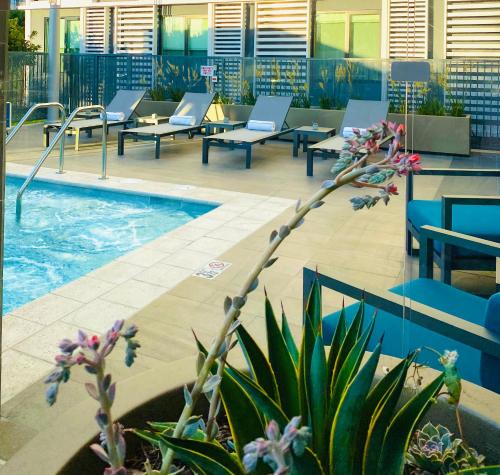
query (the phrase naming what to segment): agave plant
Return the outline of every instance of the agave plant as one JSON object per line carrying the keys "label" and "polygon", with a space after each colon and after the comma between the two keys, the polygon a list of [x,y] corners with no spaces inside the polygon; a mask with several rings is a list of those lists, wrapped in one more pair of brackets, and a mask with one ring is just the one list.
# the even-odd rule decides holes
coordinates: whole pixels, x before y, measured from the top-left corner
{"label": "agave plant", "polygon": [[[218,442],[197,437],[172,438],[163,430],[138,431],[139,435],[162,448],[172,448],[178,458],[199,473],[214,474],[246,474],[248,469],[259,475],[269,474],[269,467],[277,474],[346,475],[367,474],[394,475],[403,473],[407,447],[415,427],[443,386],[445,374],[441,374],[399,409],[397,405],[404,387],[407,372],[415,356],[413,352],[374,385],[374,378],[383,342],[378,343],[363,365],[362,361],[373,330],[375,318],[365,316],[365,307],[361,302],[354,320],[348,325],[345,313],[341,312],[332,341],[324,342],[322,332],[321,297],[319,282],[314,282],[305,310],[301,345],[296,345],[284,312],[279,325],[272,306],[266,295],[265,314],[268,354],[263,351],[241,324],[235,330],[249,370],[244,372],[226,364],[220,384],[220,393],[233,438],[234,453],[223,448]],[[297,450],[289,440],[302,430],[301,443],[308,438],[304,436],[310,432],[310,442],[307,447],[300,443]],[[198,340],[198,345],[202,358],[207,352]]]}
{"label": "agave plant", "polygon": [[412,469],[411,473],[416,475],[425,474],[442,475],[456,472],[461,469],[478,468],[483,466],[484,456],[478,454],[476,450],[467,446],[460,438],[453,438],[453,434],[445,427],[440,425],[435,426],[429,422],[422,429],[417,431],[410,445],[407,456],[407,462]]}

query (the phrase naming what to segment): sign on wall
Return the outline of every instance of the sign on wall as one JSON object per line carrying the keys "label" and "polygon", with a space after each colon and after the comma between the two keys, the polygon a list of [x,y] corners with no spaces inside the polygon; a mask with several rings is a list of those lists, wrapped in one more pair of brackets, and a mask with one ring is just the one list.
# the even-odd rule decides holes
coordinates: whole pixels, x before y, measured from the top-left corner
{"label": "sign on wall", "polygon": [[211,77],[215,75],[217,67],[214,65],[202,65],[200,68],[200,73],[202,77]]}

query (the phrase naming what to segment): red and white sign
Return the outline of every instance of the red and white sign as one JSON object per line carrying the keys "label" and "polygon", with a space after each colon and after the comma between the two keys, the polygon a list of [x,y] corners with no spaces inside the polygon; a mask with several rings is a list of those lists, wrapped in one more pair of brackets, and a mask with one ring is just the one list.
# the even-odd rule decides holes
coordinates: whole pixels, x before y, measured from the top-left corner
{"label": "red and white sign", "polygon": [[210,77],[214,76],[217,68],[213,65],[202,65],[200,68],[200,72],[201,76],[206,77]]}
{"label": "red and white sign", "polygon": [[199,277],[211,280],[215,278],[231,266],[231,263],[226,262],[218,260],[212,260],[206,264],[203,268],[195,272],[193,276]]}

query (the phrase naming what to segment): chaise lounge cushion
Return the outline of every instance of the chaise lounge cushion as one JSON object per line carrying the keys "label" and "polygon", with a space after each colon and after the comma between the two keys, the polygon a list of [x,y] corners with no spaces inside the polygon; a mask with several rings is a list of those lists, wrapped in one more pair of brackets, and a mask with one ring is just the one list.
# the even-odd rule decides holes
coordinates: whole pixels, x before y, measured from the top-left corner
{"label": "chaise lounge cushion", "polygon": [[[496,242],[500,242],[500,206],[466,205],[454,205],[452,212],[452,230],[465,234],[489,240]],[[422,226],[427,225],[442,227],[442,204],[441,200],[411,200],[407,206],[407,216],[409,220],[418,231]],[[461,256],[468,256],[478,254],[464,249],[455,249],[454,252]],[[440,242],[435,242],[435,248],[438,252],[441,247]]]}
{"label": "chaise lounge cushion", "polygon": [[[414,323],[411,311],[403,318],[397,317],[386,311],[377,310],[377,316],[375,326],[368,349],[372,350],[382,335],[384,334],[383,353],[391,356],[402,357],[412,350],[425,347],[435,349],[441,353],[445,350],[457,350],[459,354],[459,367],[462,378],[500,393],[499,359],[483,354],[477,350],[448,337],[434,332]],[[486,326],[490,310],[498,316],[500,308],[500,294],[496,294],[488,300],[468,293],[431,279],[418,279],[396,287],[390,290],[399,295],[405,295],[413,300],[477,324]],[[323,318],[324,340],[326,344],[330,342],[338,321],[339,311]],[[441,370],[435,354],[424,349],[419,355],[416,361]],[[347,322],[351,322],[358,308],[357,304],[346,307]],[[374,307],[367,305],[364,324],[365,328],[375,311]],[[498,327],[491,325],[489,329],[498,332]],[[500,326],[496,317],[496,325]]]}

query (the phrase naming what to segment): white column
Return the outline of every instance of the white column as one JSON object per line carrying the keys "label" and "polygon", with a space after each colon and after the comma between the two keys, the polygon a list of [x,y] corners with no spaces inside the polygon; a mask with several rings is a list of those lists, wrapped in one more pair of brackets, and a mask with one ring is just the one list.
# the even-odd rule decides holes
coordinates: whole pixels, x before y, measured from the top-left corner
{"label": "white column", "polygon": [[[60,80],[60,44],[59,11],[58,0],[50,0],[48,39],[48,102],[59,102]],[[50,108],[48,114],[48,121],[56,121],[58,116],[58,111],[54,108]]]}

